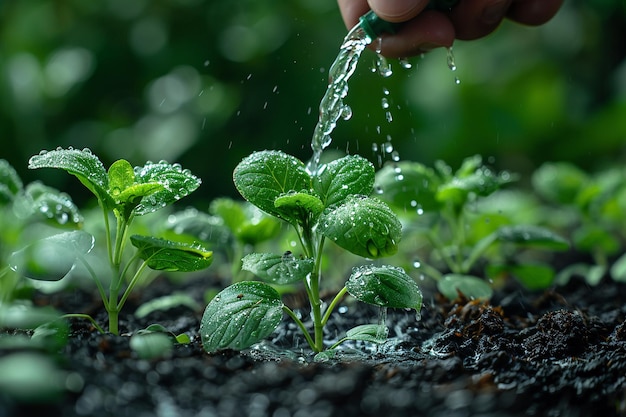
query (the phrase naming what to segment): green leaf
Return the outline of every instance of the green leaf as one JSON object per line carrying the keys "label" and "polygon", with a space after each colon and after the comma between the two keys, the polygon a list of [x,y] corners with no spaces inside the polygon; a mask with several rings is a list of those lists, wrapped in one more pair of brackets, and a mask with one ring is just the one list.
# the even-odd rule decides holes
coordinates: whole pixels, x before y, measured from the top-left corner
{"label": "green leaf", "polygon": [[156,311],[162,311],[171,309],[177,307],[183,306],[195,311],[200,309],[200,305],[190,295],[182,293],[175,293],[173,294],[169,294],[161,297],[155,298],[145,303],[138,307],[134,314],[138,318],[143,318]]}
{"label": "green leaf", "polygon": [[34,329],[47,323],[53,322],[59,319],[61,315],[58,311],[50,307],[35,307],[31,305],[19,304],[6,304],[0,305],[0,328],[29,329]]}
{"label": "green leaf", "polygon": [[232,238],[232,234],[221,217],[202,212],[194,208],[188,208],[182,211],[176,212],[168,216],[166,227],[180,240],[186,236],[193,240],[198,240],[216,247],[228,247]]}
{"label": "green leaf", "polygon": [[520,264],[518,265],[491,265],[487,268],[489,276],[495,276],[505,273],[513,276],[529,290],[540,290],[548,288],[554,282],[555,272],[553,268],[548,265],[540,264]]}
{"label": "green leaf", "polygon": [[281,223],[275,218],[262,211],[257,207],[246,201],[236,201],[229,198],[218,198],[211,203],[209,211],[222,218],[224,222],[236,239],[245,244],[255,245],[268,240],[276,236],[280,232]]}
{"label": "green leaf", "polygon": [[117,200],[120,201],[118,197],[123,191],[135,184],[135,176],[134,169],[128,161],[122,159],[116,161],[109,167],[108,174],[108,190],[110,195]]}
{"label": "green leaf", "polygon": [[238,164],[234,171],[233,177],[236,188],[245,199],[267,213],[282,218],[282,212],[275,207],[275,200],[281,195],[293,191],[297,192],[311,190],[311,178],[304,165],[301,161],[294,157],[279,151],[262,151],[256,152],[245,158]]}
{"label": "green leaf", "polygon": [[10,203],[21,191],[23,187],[23,184],[21,179],[13,167],[4,159],[0,159],[0,206]]}
{"label": "green leaf", "polygon": [[441,182],[433,170],[420,163],[405,161],[392,164],[388,164],[376,173],[376,182],[374,188],[378,194],[378,197],[391,205],[407,212],[415,212],[419,214],[436,211],[440,209],[442,205],[436,198],[437,190]]}
{"label": "green leaf", "polygon": [[626,282],[626,254],[621,255],[612,265],[610,269],[610,274],[613,280],[617,282]]}
{"label": "green leaf", "polygon": [[617,253],[620,248],[620,243],[616,237],[611,234],[608,230],[595,224],[585,224],[575,230],[572,237],[574,245],[577,249],[591,253],[596,253],[600,252],[606,255],[611,255]]}
{"label": "green leaf", "polygon": [[544,198],[551,202],[562,204],[575,204],[579,194],[589,180],[587,174],[577,167],[570,163],[564,162],[547,162],[534,171],[532,178],[532,184],[535,190]]}
{"label": "green leaf", "polygon": [[134,235],[130,237],[131,242],[138,250],[139,257],[145,260],[150,268],[156,270],[187,272],[200,270],[208,267],[212,262],[213,258],[212,256],[213,252],[206,249],[198,244],[191,244],[182,242],[178,242],[147,236]]}
{"label": "green leaf", "polygon": [[14,202],[14,211],[17,216],[21,218],[33,217],[36,218],[41,218],[57,226],[81,227],[84,220],[77,207],[72,200],[70,196],[51,187],[49,187],[38,181],[35,181],[27,185],[23,193],[18,196]]}
{"label": "green leaf", "polygon": [[167,357],[173,351],[174,343],[173,336],[159,331],[148,331],[134,334],[130,340],[130,348],[142,359],[153,359]]}
{"label": "green leaf", "polygon": [[291,284],[302,280],[313,271],[314,265],[313,259],[299,259],[293,256],[290,251],[282,255],[263,253],[257,253],[246,255],[242,260],[242,269],[251,272],[266,282],[281,285]]}
{"label": "green leaf", "polygon": [[274,203],[277,211],[280,213],[280,217],[293,224],[300,225],[308,229],[310,220],[317,218],[324,208],[322,201],[317,196],[304,192],[288,192],[277,197]]}
{"label": "green leaf", "polygon": [[42,151],[40,154],[32,156],[29,161],[29,169],[48,168],[57,168],[62,169],[77,177],[83,185],[89,189],[103,204],[107,208],[113,207],[114,202],[108,192],[108,178],[107,173],[101,161],[87,148],[80,150],[71,148],[67,149],[57,148],[56,150],[50,151]]}
{"label": "green leaf", "polygon": [[218,293],[207,306],[201,321],[200,331],[203,347],[208,353],[226,349],[242,350],[270,335],[276,328],[282,319],[282,312],[283,304],[277,291],[267,284],[251,281],[244,281],[232,285]]}
{"label": "green leaf", "polygon": [[385,325],[377,324],[366,324],[357,326],[347,331],[344,340],[357,340],[370,342],[379,344],[384,343],[387,339],[388,333],[388,329]]}
{"label": "green leaf", "polygon": [[340,203],[350,195],[360,194],[365,195],[369,195],[372,191],[374,183],[375,173],[373,164],[361,156],[355,155],[350,155],[333,161],[325,165],[322,169],[320,173],[313,178],[313,185],[314,189],[321,197],[324,207],[328,207]]}
{"label": "green leaf", "polygon": [[569,249],[570,245],[568,241],[562,237],[548,229],[539,226],[527,225],[516,225],[512,226],[504,226],[499,228],[497,232],[498,241],[514,243],[521,246],[542,249],[547,249],[557,251],[564,251]]}
{"label": "green leaf", "polygon": [[62,233],[43,238],[31,243],[22,249],[13,253],[10,257],[9,262],[11,269],[21,275],[35,280],[52,281],[58,281],[64,277],[73,269],[77,259],[90,252],[93,248],[95,240],[93,236],[81,230]]}
{"label": "green leaf", "polygon": [[577,276],[582,278],[591,286],[596,286],[605,275],[607,271],[607,267],[600,265],[593,265],[582,263],[578,263],[569,265],[558,273],[553,281],[559,285],[565,285],[569,282],[571,278]]}
{"label": "green leaf", "polygon": [[402,237],[401,224],[396,216],[387,205],[378,199],[362,196],[349,196],[343,204],[327,210],[321,215],[318,221],[318,228],[321,233],[341,247],[359,256],[374,259],[395,254],[398,249],[398,244]]}
{"label": "green leaf", "polygon": [[489,284],[480,278],[468,275],[454,274],[449,274],[444,276],[437,283],[438,290],[447,298],[450,300],[454,300],[459,297],[459,293],[470,299],[490,299],[493,293],[493,290]]}
{"label": "green leaf", "polygon": [[140,215],[144,215],[156,211],[181,199],[197,189],[201,185],[201,180],[192,174],[188,169],[184,169],[178,164],[170,164],[164,161],[156,163],[148,162],[142,167],[135,167],[135,184],[150,184],[159,183],[162,189],[147,195],[149,187],[142,188],[136,192],[147,196],[143,198],[135,210],[135,214]]}
{"label": "green leaf", "polygon": [[440,202],[449,202],[459,205],[464,203],[470,193],[483,197],[491,194],[506,184],[513,181],[517,178],[506,171],[498,174],[486,167],[481,167],[473,173],[462,177],[456,176],[439,187],[436,197]]}
{"label": "green leaf", "polygon": [[417,311],[421,310],[422,300],[422,295],[420,290],[415,281],[400,268],[385,265],[381,266],[368,265],[355,268],[346,284],[346,288],[351,295],[363,302],[383,307],[398,308],[411,308]]}

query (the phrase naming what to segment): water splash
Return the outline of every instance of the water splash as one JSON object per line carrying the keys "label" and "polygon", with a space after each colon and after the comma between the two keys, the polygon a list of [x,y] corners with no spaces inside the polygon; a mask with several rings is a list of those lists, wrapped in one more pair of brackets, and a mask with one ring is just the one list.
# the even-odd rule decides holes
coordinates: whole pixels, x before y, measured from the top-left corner
{"label": "water splash", "polygon": [[[447,65],[450,70],[454,72],[458,69],[457,68],[453,51],[452,47],[448,47],[450,48],[447,48]],[[455,76],[454,81],[456,85],[460,84],[460,80],[459,78]]]}
{"label": "water splash", "polygon": [[329,146],[332,141],[331,135],[340,117],[345,116],[346,107],[343,101],[348,92],[348,81],[356,69],[359,58],[363,51],[372,40],[358,24],[345,36],[338,55],[329,70],[329,82],[326,92],[319,105],[319,118],[313,136],[311,145],[313,152],[313,156],[307,167],[308,171],[314,175],[318,173],[320,159],[323,150]]}

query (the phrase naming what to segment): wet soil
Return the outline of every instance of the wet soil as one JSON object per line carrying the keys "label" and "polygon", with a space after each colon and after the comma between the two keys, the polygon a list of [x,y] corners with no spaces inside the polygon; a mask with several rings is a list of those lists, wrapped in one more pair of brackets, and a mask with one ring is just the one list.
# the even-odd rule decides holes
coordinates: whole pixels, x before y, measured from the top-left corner
{"label": "wet soil", "polygon": [[[512,283],[496,292],[490,303],[459,299],[452,303],[444,300],[435,292],[425,289],[425,301],[419,322],[414,311],[388,310],[389,342],[376,348],[363,343],[331,360],[317,363],[287,317],[268,341],[243,352],[227,351],[215,354],[203,353],[197,331],[202,312],[179,307],[137,320],[131,313],[146,300],[175,291],[185,291],[199,299],[206,288],[206,279],[197,279],[175,287],[163,278],[128,302],[121,324],[125,336],[101,335],[84,321],[72,321],[70,342],[60,351],[60,366],[80,380],[76,389],[42,405],[23,404],[0,395],[0,417],[28,415],[145,417],[228,416],[272,417],[399,416],[615,416],[626,415],[626,285],[608,281],[592,288],[577,280],[567,286],[531,293]],[[192,343],[177,346],[165,358],[142,360],[130,347],[128,334],[156,322],[176,334],[187,333]],[[332,339],[354,325],[377,321],[379,310],[347,299],[328,327],[327,338]],[[37,297],[38,304],[51,304],[65,311],[93,313],[104,324],[104,317],[93,293],[78,291],[68,294]],[[288,297],[285,301],[297,307],[298,297]]]}

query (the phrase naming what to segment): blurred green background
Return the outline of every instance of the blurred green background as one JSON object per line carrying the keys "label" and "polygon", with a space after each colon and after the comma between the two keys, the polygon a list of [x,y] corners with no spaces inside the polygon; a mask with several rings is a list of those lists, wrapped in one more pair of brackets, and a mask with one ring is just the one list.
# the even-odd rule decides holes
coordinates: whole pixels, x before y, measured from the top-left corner
{"label": "blurred green background", "polygon": [[[119,157],[141,166],[146,160],[179,162],[204,180],[203,186],[186,201],[200,207],[216,196],[237,195],[230,176],[235,165],[253,150],[281,149],[307,161],[311,157],[310,140],[317,118],[317,107],[327,85],[327,71],[346,31],[334,0],[28,0],[1,0],[0,5],[0,158],[7,159],[27,182],[38,178],[80,199],[75,179],[55,170],[28,172],[27,159],[41,150],[61,147],[90,148],[108,165]],[[446,50],[439,50],[411,59],[411,70],[391,61],[395,73],[386,79],[371,71],[376,54],[366,51],[352,80],[347,101],[355,115],[338,126],[331,149],[361,154],[379,166],[391,156],[381,151],[389,141],[401,158],[430,164],[440,158],[455,166],[468,155],[481,154],[497,168],[521,173],[523,179],[545,160],[569,160],[590,171],[625,159],[626,141],[626,14],[623,0],[567,0],[557,16],[545,26],[530,28],[506,22],[491,36],[474,42],[456,42],[454,49],[458,70],[453,74],[446,65]],[[389,99],[392,122],[388,122],[381,99]]]}

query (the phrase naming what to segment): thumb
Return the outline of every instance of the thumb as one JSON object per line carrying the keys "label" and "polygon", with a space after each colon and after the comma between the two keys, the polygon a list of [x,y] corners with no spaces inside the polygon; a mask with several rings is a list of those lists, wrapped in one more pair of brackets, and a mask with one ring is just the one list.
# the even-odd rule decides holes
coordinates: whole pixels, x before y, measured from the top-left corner
{"label": "thumb", "polygon": [[370,8],[382,19],[392,22],[403,22],[411,19],[418,15],[427,5],[429,0],[368,0]]}

